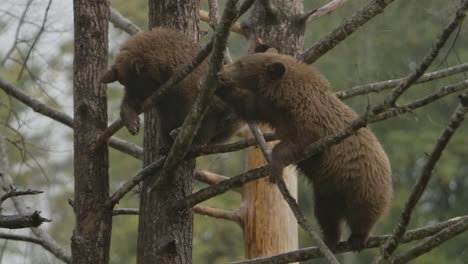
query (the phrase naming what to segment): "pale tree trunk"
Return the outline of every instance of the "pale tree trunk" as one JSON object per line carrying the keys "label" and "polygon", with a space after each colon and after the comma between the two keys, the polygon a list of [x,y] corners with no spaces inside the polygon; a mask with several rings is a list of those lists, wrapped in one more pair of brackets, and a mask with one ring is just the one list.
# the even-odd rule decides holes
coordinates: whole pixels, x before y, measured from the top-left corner
{"label": "pale tree trunk", "polygon": [[99,134],[107,128],[107,100],[105,86],[100,83],[100,75],[107,68],[109,3],[105,0],[88,1],[84,0],[74,0],[74,74],[73,78],[74,96],[74,167],[75,189],[74,203],[75,219],[75,227],[72,239],[72,253],[73,263],[108,263],[111,231],[112,225],[112,208],[103,206],[109,194],[108,157],[108,151],[106,143],[96,149],[94,144]]}
{"label": "pale tree trunk", "polygon": [[[138,234],[137,262],[142,264],[157,263],[169,264],[174,263],[191,263],[192,256],[193,212],[190,208],[180,212],[176,212],[169,206],[171,202],[182,198],[192,193],[194,178],[195,161],[187,161],[180,165],[168,178],[171,179],[164,186],[151,190],[154,181],[159,175],[154,175],[141,183],[140,216]],[[192,37],[196,42],[198,38],[198,20],[199,0],[149,0],[149,22],[150,28],[161,26],[175,28]],[[169,142],[162,142],[158,132],[159,130],[157,114],[154,109],[145,113],[144,150],[144,167],[157,159],[160,147],[166,146]]]}
{"label": "pale tree trunk", "polygon": [[[243,189],[242,213],[244,237],[247,259],[272,255],[298,249],[298,226],[294,216],[275,185],[269,183],[268,179],[265,178],[254,182],[246,184]],[[276,48],[279,52],[295,56],[302,52],[304,43],[304,24],[295,22],[295,17],[303,11],[303,0],[274,0],[270,2],[271,11],[259,0],[255,3],[247,24],[249,28],[249,49],[252,53],[255,47],[261,42],[271,47]],[[264,165],[265,161],[260,151],[256,148],[249,148],[247,155],[247,163],[250,169]],[[295,170],[285,168],[283,177],[292,195],[297,198],[297,179]],[[267,128],[263,127],[261,131],[268,132]],[[273,144],[269,144],[270,149]]]}

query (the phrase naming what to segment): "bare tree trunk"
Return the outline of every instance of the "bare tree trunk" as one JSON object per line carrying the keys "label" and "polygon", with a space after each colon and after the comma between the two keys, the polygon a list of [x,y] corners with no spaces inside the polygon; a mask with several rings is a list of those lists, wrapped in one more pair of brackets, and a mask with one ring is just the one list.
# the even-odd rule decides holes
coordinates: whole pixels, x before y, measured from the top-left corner
{"label": "bare tree trunk", "polygon": [[105,0],[88,1],[84,0],[74,0],[74,46],[75,50],[74,57],[74,75],[73,79],[74,89],[74,162],[75,192],[74,202],[75,218],[75,227],[72,239],[72,253],[73,263],[108,263],[111,231],[112,225],[112,208],[104,207],[103,203],[109,197],[108,149],[106,143],[96,149],[94,144],[99,134],[107,128],[107,100],[105,86],[100,83],[100,75],[107,68],[108,38],[109,3]]}
{"label": "bare tree trunk", "polygon": [[[268,256],[298,249],[298,226],[294,216],[275,185],[269,183],[266,178],[244,185],[243,192],[242,210],[244,238],[246,249],[246,257],[250,259],[263,256]],[[295,17],[303,11],[303,0],[273,0],[271,1],[258,1],[254,4],[248,24],[249,32],[249,50],[253,52],[259,41],[269,46],[277,49],[282,53],[297,55],[302,52],[304,43],[304,23],[296,23]],[[250,168],[260,167],[266,163],[259,149],[249,148],[247,155],[247,163]],[[285,169],[283,177],[292,195],[297,197],[297,178],[294,171]],[[263,127],[263,132],[268,132]]]}
{"label": "bare tree trunk", "polygon": [[[142,183],[141,195],[137,261],[142,264],[155,263],[192,263],[193,210],[189,209],[177,213],[169,206],[172,201],[180,199],[192,193],[193,186],[195,161],[187,161],[179,166],[171,175],[168,184],[157,189],[150,190],[154,181],[159,175],[150,177]],[[194,38],[193,40],[198,41],[198,20],[199,0],[149,0],[149,10],[150,28],[161,26],[175,28]],[[166,146],[169,142],[163,142],[159,136],[159,129],[157,113],[154,109],[145,113],[144,152],[144,162],[145,166],[155,161],[158,157],[158,151],[161,146]]]}

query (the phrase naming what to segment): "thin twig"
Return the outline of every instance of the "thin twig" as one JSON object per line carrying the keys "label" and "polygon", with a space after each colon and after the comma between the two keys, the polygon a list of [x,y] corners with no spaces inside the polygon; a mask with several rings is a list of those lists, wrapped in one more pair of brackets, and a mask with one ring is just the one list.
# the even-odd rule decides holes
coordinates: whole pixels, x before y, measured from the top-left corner
{"label": "thin twig", "polygon": [[4,191],[7,193],[0,197],[0,209],[2,204],[5,200],[6,200],[13,197],[28,195],[34,195],[43,193],[43,191],[35,190],[31,190],[31,189],[23,191],[19,191],[15,188],[12,186],[8,187],[3,187]]}
{"label": "thin twig", "polygon": [[196,214],[208,216],[219,219],[221,219],[234,222],[238,224],[241,224],[241,218],[239,212],[240,211],[231,211],[218,208],[215,208],[201,205],[197,205],[193,207],[193,209]]}
{"label": "thin twig", "polygon": [[439,246],[450,239],[451,239],[458,235],[467,231],[468,229],[468,219],[464,219],[458,223],[444,229],[438,233],[432,236],[426,240],[411,248],[403,252],[396,255],[393,259],[391,263],[394,264],[399,264],[406,263],[426,253]]}
{"label": "thin twig", "polygon": [[355,13],[349,18],[344,21],[339,27],[335,29],[313,45],[302,54],[299,56],[301,60],[308,64],[312,64],[317,60],[323,55],[336,46],[363,25],[377,15],[383,12],[383,11],[388,5],[395,0],[373,0],[368,4],[360,10]]}
{"label": "thin twig", "polygon": [[[441,134],[433,150],[429,156],[415,185],[412,189],[411,193],[400,216],[399,221],[393,232],[393,236],[386,242],[382,249],[381,255],[375,259],[374,263],[382,263],[389,259],[392,254],[396,249],[402,236],[404,234],[411,219],[411,216],[417,203],[425,190],[430,179],[435,166],[439,160],[443,152],[453,135],[464,120],[465,116],[468,111],[468,106],[460,104],[455,111],[450,119],[448,124]],[[461,96],[468,98],[468,91]]]}
{"label": "thin twig", "polygon": [[[282,264],[309,260],[324,257],[318,247],[309,247],[268,257],[264,257],[230,263],[233,264]],[[402,242],[406,243],[417,240],[420,240],[434,235],[448,227],[454,226],[464,221],[468,221],[468,216],[464,216],[455,218],[442,222],[428,226],[411,230],[405,233],[402,239]],[[383,244],[391,235],[383,235],[379,236],[370,236],[366,247],[368,249],[373,248],[377,248]],[[345,241],[339,243],[334,251],[335,254],[338,254],[352,251],[347,242]]]}
{"label": "thin twig", "polygon": [[399,97],[420,78],[435,59],[446,42],[453,32],[457,29],[464,19],[466,15],[465,13],[468,8],[468,1],[464,1],[462,5],[458,9],[454,18],[442,31],[438,36],[435,42],[429,52],[424,56],[423,60],[419,63],[418,67],[407,76],[392,92],[384,101],[384,103],[377,107],[372,110],[375,113],[382,112],[385,108],[394,106]]}
{"label": "thin twig", "polygon": [[[50,107],[37,100],[21,91],[21,89],[16,87],[12,84],[4,80],[0,79],[0,87],[5,93],[19,101],[25,105],[30,107],[34,111],[42,115],[50,118],[73,129],[73,118],[66,114]],[[115,137],[111,137],[109,141],[109,145],[114,148],[122,152],[130,155],[138,159],[141,159],[142,153],[142,149],[135,144],[124,141]]]}
{"label": "thin twig", "polygon": [[[364,85],[356,86],[346,90],[335,93],[337,97],[343,100],[356,96],[371,93],[378,93],[382,91],[396,87],[403,81],[406,79],[404,78],[400,78],[398,79],[388,80]],[[466,64],[462,64],[437,71],[430,72],[425,74],[418,79],[415,84],[423,83],[442,78],[468,71],[468,63],[464,63]]]}
{"label": "thin twig", "polygon": [[332,0],[327,4],[319,8],[314,9],[308,12],[301,15],[300,18],[301,21],[308,22],[312,21],[320,17],[325,16],[331,13],[350,0]]}

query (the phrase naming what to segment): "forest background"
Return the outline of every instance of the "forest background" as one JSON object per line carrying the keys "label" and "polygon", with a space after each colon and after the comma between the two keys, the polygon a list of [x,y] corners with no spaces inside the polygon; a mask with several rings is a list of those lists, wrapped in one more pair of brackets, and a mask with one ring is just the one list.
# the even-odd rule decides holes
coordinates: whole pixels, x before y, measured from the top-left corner
{"label": "forest background", "polygon": [[[403,77],[416,66],[418,61],[430,47],[441,28],[447,23],[460,1],[452,0],[427,0],[423,1],[397,1],[385,9],[384,13],[378,16],[316,62],[314,66],[329,79],[335,91],[345,90],[357,85]],[[73,18],[71,1],[27,1],[3,0],[0,5],[0,78],[14,83],[24,91],[51,106],[72,114],[72,46]],[[73,197],[72,130],[36,114],[0,91],[0,118],[2,134],[6,137],[11,174],[17,187],[40,189],[46,193],[26,201],[31,208],[39,208],[44,216],[54,220],[46,225],[52,236],[68,248],[73,229],[74,214],[67,200]],[[374,231],[374,235],[389,233],[395,225],[426,155],[430,151],[458,102],[457,96],[451,96],[406,115],[370,126],[381,141],[392,162],[394,185],[394,197],[391,210]],[[409,228],[423,226],[466,214],[468,199],[468,126],[465,122],[451,141],[438,165],[430,184],[416,210]],[[222,263],[243,259],[244,249],[241,230],[235,223],[196,215],[192,263]],[[114,217],[111,252],[111,263],[135,263],[138,217],[122,215]],[[29,243],[0,240],[0,263],[59,263],[56,259],[38,246]],[[468,237],[465,233],[417,259],[413,263],[465,263],[468,258]],[[466,24],[452,37],[428,72],[468,62],[468,30]],[[310,46],[368,1],[351,1],[328,16],[322,17],[307,27],[305,46]],[[205,157],[198,160],[198,167],[224,175],[234,175],[244,170],[245,165],[243,152]],[[140,169],[141,162],[110,148],[110,161],[111,189],[114,190]],[[147,1],[111,0],[111,5],[141,28],[147,28]],[[405,94],[401,102],[408,102],[429,91],[467,79],[466,74],[461,74],[418,85]],[[310,220],[314,220],[311,188],[304,177],[299,177],[299,204]],[[241,199],[237,193],[229,192],[204,203],[214,207],[234,209]],[[120,85],[109,86],[109,120],[116,120],[123,89]],[[363,113],[369,103],[377,102],[384,97],[378,93],[346,100],[357,112]],[[247,43],[242,36],[232,33],[228,44],[234,59],[247,54]],[[111,26],[109,60],[121,44],[129,35]],[[377,250],[367,250],[359,255],[350,253],[343,255],[344,263],[365,263]],[[120,203],[121,207],[137,208],[139,199],[135,194],[124,198]],[[133,137],[123,129],[116,136],[142,145],[141,136]],[[304,2],[305,11],[326,4],[327,0],[309,1]],[[300,229],[300,247],[313,244]],[[209,41],[210,30],[207,24],[202,23],[202,29],[208,33],[200,39]],[[30,52],[29,40],[37,38],[35,46]],[[30,56],[27,64],[23,65],[24,56]],[[208,9],[206,1],[202,1],[204,9]],[[204,186],[197,183],[197,189]]]}

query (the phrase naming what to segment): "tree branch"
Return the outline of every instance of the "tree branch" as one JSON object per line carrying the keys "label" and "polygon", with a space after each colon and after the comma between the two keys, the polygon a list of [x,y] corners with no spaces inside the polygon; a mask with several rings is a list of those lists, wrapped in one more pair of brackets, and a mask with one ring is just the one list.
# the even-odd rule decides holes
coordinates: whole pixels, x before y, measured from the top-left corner
{"label": "tree branch", "polygon": [[338,8],[350,0],[332,0],[327,4],[319,8],[314,9],[308,12],[301,15],[299,19],[304,22],[309,22],[314,20],[320,17],[325,16],[336,10]]}
{"label": "tree branch", "polygon": [[112,7],[110,7],[110,15],[109,19],[112,24],[117,28],[122,30],[130,35],[133,35],[141,31],[141,29],[127,18],[120,14],[117,10]]}
{"label": "tree branch", "polygon": [[[230,263],[233,264],[279,264],[296,262],[309,260],[311,259],[323,257],[323,255],[317,247],[309,247],[268,257],[265,257]],[[420,240],[434,235],[448,227],[454,226],[460,223],[468,220],[468,216],[464,216],[455,218],[432,225],[421,228],[410,230],[406,232],[402,239],[402,242],[406,243],[417,240]],[[371,236],[368,241],[366,248],[377,248],[383,244],[391,235],[383,235],[381,236]],[[339,243],[335,251],[335,254],[343,253],[352,251],[345,241]]]}
{"label": "tree branch", "polygon": [[464,219],[455,224],[446,228],[410,249],[403,252],[395,256],[391,263],[395,264],[406,263],[415,258],[427,252],[428,252],[434,248],[439,246],[443,243],[452,238],[468,230],[468,219]]}
{"label": "tree branch", "polygon": [[218,208],[214,208],[206,206],[201,205],[197,205],[193,207],[193,209],[196,214],[208,216],[219,219],[221,219],[234,222],[240,225],[242,221],[240,216],[239,211],[231,211]]}
{"label": "tree branch", "polygon": [[374,112],[379,112],[383,110],[387,107],[394,106],[399,97],[421,77],[437,56],[439,52],[455,29],[456,29],[460,26],[466,15],[465,13],[468,8],[468,1],[464,1],[462,5],[458,9],[454,18],[442,31],[437,38],[430,51],[426,54],[421,62],[416,69],[407,76],[392,92],[385,100],[383,104],[378,107],[373,109]]}
{"label": "tree branch", "polygon": [[343,22],[344,23],[328,34],[299,56],[301,60],[308,64],[311,64],[317,60],[323,55],[330,50],[336,46],[353,33],[360,27],[377,15],[383,12],[386,7],[395,0],[373,0],[368,4],[360,10],[355,13],[349,18]]}
{"label": "tree branch", "polygon": [[229,177],[224,176],[207,171],[201,170],[197,170],[195,173],[195,179],[204,183],[211,185],[216,184],[225,180],[229,179]]}
{"label": "tree branch", "polygon": [[[447,146],[451,138],[463,121],[464,121],[465,115],[468,111],[468,106],[464,106],[461,102],[450,119],[448,124],[440,136],[434,148],[425,164],[421,173],[406,203],[405,207],[400,216],[399,221],[393,232],[392,236],[384,245],[380,256],[375,259],[374,263],[384,263],[392,254],[396,249],[402,236],[405,232],[410,221],[412,213],[417,203],[425,190],[430,179],[435,166],[439,160],[444,150]],[[468,92],[465,92],[460,98],[468,98]]]}
{"label": "tree branch", "polygon": [[[371,93],[378,93],[385,90],[396,87],[403,81],[406,79],[404,78],[400,78],[398,79],[388,80],[364,85],[356,86],[346,90],[335,93],[336,96],[342,100],[359,95]],[[462,64],[437,71],[430,72],[423,75],[414,83],[416,84],[423,83],[442,78],[468,71],[468,63],[464,63],[466,64]]]}
{"label": "tree branch", "polygon": [[47,222],[51,222],[51,220],[49,219],[44,218],[40,216],[41,211],[33,211],[35,212],[24,214],[4,215],[0,215],[0,228],[19,229],[31,227],[37,227],[41,225],[42,223]]}
{"label": "tree branch", "polygon": [[[1,79],[0,80],[0,87],[7,95],[11,96],[25,105],[29,107],[34,111],[40,114],[50,118],[73,129],[73,118],[64,113],[54,109],[31,97],[24,93],[20,89],[9,83]],[[130,155],[138,159],[141,159],[142,152],[141,148],[135,144],[126,142],[126,141],[113,137],[109,141],[109,145],[114,148],[122,152]]]}
{"label": "tree branch", "polygon": [[11,185],[8,189],[6,186],[3,188],[6,193],[0,197],[0,208],[4,201],[10,198],[19,196],[30,195],[34,195],[43,193],[43,191],[29,189],[24,191],[19,191],[15,188],[12,186]]}
{"label": "tree branch", "polygon": [[[41,241],[41,245],[47,250],[59,259],[67,263],[71,263],[71,254],[61,247],[43,228],[38,227],[36,228],[31,228],[31,230],[36,237]],[[0,178],[3,183],[3,186],[13,186],[13,181],[11,177],[7,172],[8,162],[6,152],[6,147],[4,137],[0,133],[0,157],[4,157],[0,161],[0,169],[4,171],[0,171],[1,176]],[[22,215],[28,215],[29,211],[22,201],[17,197],[12,197],[13,204],[18,212]]]}

